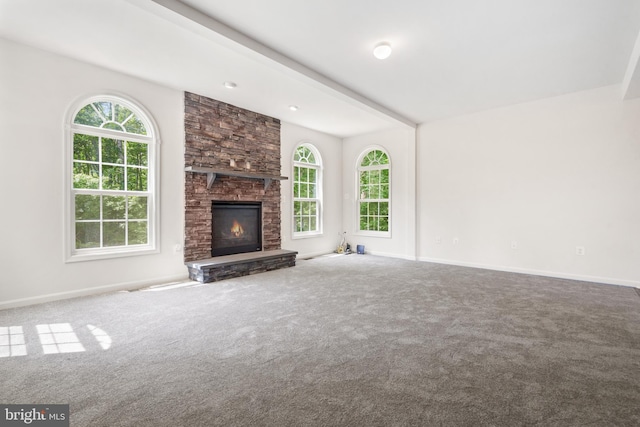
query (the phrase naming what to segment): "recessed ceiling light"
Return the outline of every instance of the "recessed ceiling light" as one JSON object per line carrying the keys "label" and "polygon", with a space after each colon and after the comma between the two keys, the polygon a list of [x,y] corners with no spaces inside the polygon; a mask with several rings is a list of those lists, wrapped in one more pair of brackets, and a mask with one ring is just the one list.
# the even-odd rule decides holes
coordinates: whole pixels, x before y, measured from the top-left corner
{"label": "recessed ceiling light", "polygon": [[384,59],[388,58],[391,54],[392,50],[391,45],[387,42],[382,42],[377,44],[374,48],[373,53],[376,58],[380,59]]}
{"label": "recessed ceiling light", "polygon": [[233,89],[237,87],[237,84],[234,82],[230,81],[226,81],[225,83],[224,81],[224,86],[229,89]]}
{"label": "recessed ceiling light", "polygon": [[290,105],[289,108],[292,111],[296,111],[300,108],[298,106],[294,105]]}

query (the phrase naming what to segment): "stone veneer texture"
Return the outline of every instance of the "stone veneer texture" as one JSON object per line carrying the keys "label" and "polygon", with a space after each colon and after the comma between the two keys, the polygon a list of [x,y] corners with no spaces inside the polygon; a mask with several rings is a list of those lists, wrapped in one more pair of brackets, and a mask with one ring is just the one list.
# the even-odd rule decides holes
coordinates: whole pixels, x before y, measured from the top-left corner
{"label": "stone veneer texture", "polygon": [[[213,167],[220,170],[280,176],[281,165],[280,138],[280,120],[202,96],[185,92],[185,166]],[[262,180],[236,177],[218,176],[210,189],[207,189],[206,174],[185,172],[185,233],[184,256],[185,262],[211,258],[211,204],[213,200],[224,201],[261,201],[263,218],[263,250],[281,249],[280,181],[273,180],[266,191]],[[252,167],[249,171],[244,167],[248,161]],[[232,159],[236,162],[235,168],[230,165]]]}

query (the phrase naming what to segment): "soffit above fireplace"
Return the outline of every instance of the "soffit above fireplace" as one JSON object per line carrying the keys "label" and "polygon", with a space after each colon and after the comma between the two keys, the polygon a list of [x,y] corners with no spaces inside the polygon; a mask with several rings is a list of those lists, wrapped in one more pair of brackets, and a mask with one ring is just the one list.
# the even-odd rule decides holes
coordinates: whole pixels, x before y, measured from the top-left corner
{"label": "soffit above fireplace", "polygon": [[218,175],[245,178],[251,179],[264,180],[264,189],[266,190],[269,186],[272,180],[288,180],[288,177],[273,175],[259,174],[247,172],[230,171],[206,167],[192,166],[188,166],[184,168],[186,172],[203,173],[207,175],[207,189],[210,189],[217,176]]}

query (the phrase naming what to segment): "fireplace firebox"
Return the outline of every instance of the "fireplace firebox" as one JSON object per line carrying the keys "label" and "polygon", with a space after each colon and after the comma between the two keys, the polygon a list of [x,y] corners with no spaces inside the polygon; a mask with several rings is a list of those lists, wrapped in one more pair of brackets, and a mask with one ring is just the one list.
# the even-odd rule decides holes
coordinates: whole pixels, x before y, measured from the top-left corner
{"label": "fireplace firebox", "polygon": [[242,202],[212,201],[212,244],[211,257],[249,252],[262,251],[262,204],[259,202]]}

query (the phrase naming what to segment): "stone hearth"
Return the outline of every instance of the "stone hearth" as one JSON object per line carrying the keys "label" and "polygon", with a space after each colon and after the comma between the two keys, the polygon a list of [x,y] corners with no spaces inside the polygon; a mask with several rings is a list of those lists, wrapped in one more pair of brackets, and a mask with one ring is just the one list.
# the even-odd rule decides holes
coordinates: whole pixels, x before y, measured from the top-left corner
{"label": "stone hearth", "polygon": [[203,260],[185,263],[188,267],[190,279],[198,281],[202,283],[206,283],[279,269],[289,267],[295,266],[297,252],[286,250],[272,250],[214,257]]}

